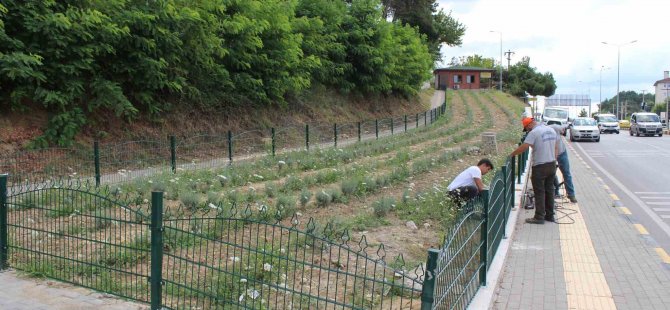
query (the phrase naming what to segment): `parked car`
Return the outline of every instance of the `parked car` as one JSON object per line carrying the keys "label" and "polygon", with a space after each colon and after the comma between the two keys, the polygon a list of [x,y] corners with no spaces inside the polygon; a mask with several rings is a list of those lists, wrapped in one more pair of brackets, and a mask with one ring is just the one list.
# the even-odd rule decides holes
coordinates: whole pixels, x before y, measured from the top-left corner
{"label": "parked car", "polygon": [[641,112],[639,113],[634,113],[631,115],[630,126],[630,130],[629,132],[631,136],[635,135],[640,136],[640,135],[653,136],[657,134],[660,138],[663,134],[663,130],[660,118],[657,114],[653,113],[645,112]]}
{"label": "parked car", "polygon": [[630,122],[631,121],[623,119],[625,120],[619,120],[619,126],[621,130],[628,129],[630,129]]}
{"label": "parked car", "polygon": [[589,140],[597,142],[601,141],[600,140],[600,131],[595,120],[591,118],[585,117],[578,117],[573,120],[572,126],[569,131],[570,133],[570,141],[574,141]]}
{"label": "parked car", "polygon": [[615,133],[619,134],[620,128],[618,121],[616,116],[612,114],[599,114],[594,116],[594,118],[597,122],[597,125],[601,133]]}

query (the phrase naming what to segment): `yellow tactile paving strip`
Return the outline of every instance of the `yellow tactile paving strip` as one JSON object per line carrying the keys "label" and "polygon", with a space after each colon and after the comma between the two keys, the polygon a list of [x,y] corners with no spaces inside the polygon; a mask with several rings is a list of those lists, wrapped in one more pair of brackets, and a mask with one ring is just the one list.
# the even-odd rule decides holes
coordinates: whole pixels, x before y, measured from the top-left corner
{"label": "yellow tactile paving strip", "polygon": [[603,273],[586,225],[577,204],[572,204],[568,207],[577,211],[577,213],[570,216],[576,221],[571,225],[559,225],[561,250],[562,252],[564,274],[566,285],[569,309],[616,309],[614,301],[609,287]]}

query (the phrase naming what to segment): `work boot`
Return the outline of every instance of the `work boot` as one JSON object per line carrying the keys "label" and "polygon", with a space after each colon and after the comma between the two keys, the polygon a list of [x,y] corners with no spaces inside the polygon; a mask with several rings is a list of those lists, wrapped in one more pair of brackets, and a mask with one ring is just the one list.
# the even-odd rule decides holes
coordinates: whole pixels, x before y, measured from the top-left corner
{"label": "work boot", "polygon": [[577,203],[577,200],[575,196],[568,196],[569,201],[572,203]]}
{"label": "work boot", "polygon": [[524,221],[527,223],[532,224],[544,224],[544,220],[543,219],[539,219],[532,217],[534,218],[528,218]]}
{"label": "work boot", "polygon": [[555,222],[555,218],[552,216],[550,217],[545,217],[544,220],[548,222]]}

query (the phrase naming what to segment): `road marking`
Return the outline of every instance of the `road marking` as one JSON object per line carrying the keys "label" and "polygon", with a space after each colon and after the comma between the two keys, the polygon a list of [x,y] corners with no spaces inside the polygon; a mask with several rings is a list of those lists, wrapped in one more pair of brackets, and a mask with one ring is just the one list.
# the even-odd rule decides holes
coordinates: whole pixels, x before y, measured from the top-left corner
{"label": "road marking", "polygon": [[666,199],[664,200],[670,199],[670,197],[657,197],[647,196],[643,196],[639,198],[644,199],[655,200],[662,199]]}
{"label": "road marking", "polygon": [[670,195],[670,192],[634,192],[635,194],[642,195]]}
{"label": "road marking", "polygon": [[630,215],[632,214],[628,208],[624,207],[618,207],[619,211],[623,214]]}
{"label": "road marking", "polygon": [[603,185],[603,188],[607,190],[608,190],[611,188],[607,185]]}
{"label": "road marking", "polygon": [[669,206],[670,206],[670,202],[647,202],[647,204],[652,205]]}
{"label": "road marking", "polygon": [[[666,235],[670,237],[670,225],[667,223],[647,205],[640,199],[622,183],[593,159],[589,158],[593,165],[614,184],[622,191],[642,209],[651,219]],[[581,150],[581,152],[585,153],[583,147],[579,145],[576,146]]]}
{"label": "road marking", "polygon": [[611,194],[609,195],[613,198],[612,199],[616,201],[616,200],[620,200],[616,194]]}
{"label": "road marking", "polygon": [[653,208],[654,211],[661,212],[670,212],[670,208]]}
{"label": "road marking", "polygon": [[561,252],[567,295],[568,309],[616,309],[611,291],[605,278],[586,225],[577,203],[572,208],[577,211],[573,216],[574,224],[570,225],[559,225]]}
{"label": "road marking", "polygon": [[639,224],[633,224],[633,226],[637,229],[640,234],[644,235],[648,235],[649,233],[643,225]]}
{"label": "road marking", "polygon": [[670,215],[661,215],[662,218],[666,219],[670,219]]}
{"label": "road marking", "polygon": [[655,250],[661,258],[664,263],[669,264],[670,264],[670,257],[663,248],[657,247],[659,248],[655,248]]}

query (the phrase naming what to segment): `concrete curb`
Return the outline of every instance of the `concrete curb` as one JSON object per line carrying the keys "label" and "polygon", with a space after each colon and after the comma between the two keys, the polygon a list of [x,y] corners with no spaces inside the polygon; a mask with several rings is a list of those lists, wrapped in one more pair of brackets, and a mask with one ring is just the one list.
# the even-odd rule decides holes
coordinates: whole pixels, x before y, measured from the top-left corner
{"label": "concrete curb", "polygon": [[527,166],[522,176],[522,184],[515,184],[515,201],[519,202],[517,206],[511,212],[505,229],[506,233],[506,237],[501,240],[498,250],[487,272],[487,281],[486,285],[479,288],[473,299],[467,308],[472,310],[491,309],[494,300],[495,292],[498,284],[502,278],[502,273],[515,232],[515,228],[519,214],[523,207],[524,203],[523,197],[528,187],[528,181],[530,174],[530,158]]}

